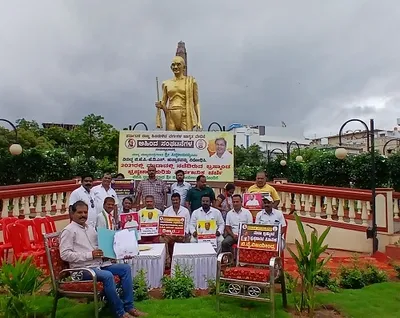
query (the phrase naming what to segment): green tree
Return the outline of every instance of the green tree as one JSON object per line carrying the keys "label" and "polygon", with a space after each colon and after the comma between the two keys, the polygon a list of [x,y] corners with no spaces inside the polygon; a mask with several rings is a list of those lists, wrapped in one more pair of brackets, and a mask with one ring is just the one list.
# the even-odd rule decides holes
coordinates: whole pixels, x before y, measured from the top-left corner
{"label": "green tree", "polygon": [[[371,169],[372,159],[370,153],[364,153],[351,157],[351,179],[354,183],[354,187],[362,189],[371,189],[372,185],[372,178]],[[385,157],[381,156],[378,152],[375,152],[375,177],[376,187],[384,187],[388,186],[389,182],[389,172],[388,163]]]}
{"label": "green tree", "polygon": [[351,179],[352,157],[349,156],[342,160],[337,159],[333,151],[329,151],[321,150],[317,156],[315,156],[313,160],[307,163],[305,171],[305,183],[329,186],[349,187]]}
{"label": "green tree", "polygon": [[395,190],[396,191],[400,191],[400,152],[396,152],[392,154],[387,158],[387,168],[390,174],[390,184]]}
{"label": "green tree", "polygon": [[234,154],[235,166],[235,175],[237,179],[246,180],[255,180],[256,173],[260,170],[264,168],[266,162],[264,154],[258,145],[252,145],[246,148],[242,146],[236,146]]}

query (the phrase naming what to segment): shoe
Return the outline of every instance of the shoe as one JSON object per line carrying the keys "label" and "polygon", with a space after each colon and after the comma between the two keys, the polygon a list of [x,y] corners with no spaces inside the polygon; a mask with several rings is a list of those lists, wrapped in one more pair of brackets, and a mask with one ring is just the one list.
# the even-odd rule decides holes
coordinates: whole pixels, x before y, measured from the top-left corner
{"label": "shoe", "polygon": [[[148,316],[148,313],[146,313],[142,312],[135,308],[136,309],[133,309],[128,312],[131,316],[136,317],[143,317]],[[123,318],[125,318],[124,316]]]}

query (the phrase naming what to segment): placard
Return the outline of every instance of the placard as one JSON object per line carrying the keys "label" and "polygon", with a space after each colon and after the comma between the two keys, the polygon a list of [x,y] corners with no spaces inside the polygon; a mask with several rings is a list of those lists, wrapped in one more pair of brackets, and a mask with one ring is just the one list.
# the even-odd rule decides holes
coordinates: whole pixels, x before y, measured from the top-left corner
{"label": "placard", "polygon": [[216,220],[198,220],[197,223],[196,229],[198,242],[210,242],[214,248],[217,248],[217,244],[216,235],[217,227]]}
{"label": "placard", "polygon": [[157,177],[163,180],[168,181],[175,179],[175,171],[181,168],[185,173],[185,181],[195,181],[198,175],[205,175],[208,181],[221,182],[234,182],[234,137],[233,133],[224,131],[220,132],[176,131],[120,131],[119,143],[118,172],[137,180],[144,180],[148,178],[147,168],[150,164],[156,167],[156,173]]}
{"label": "placard", "polygon": [[157,236],[159,233],[158,226],[159,228],[159,210],[155,209],[148,209],[144,208],[139,211],[140,221],[140,228],[141,236]]}
{"label": "placard", "polygon": [[263,206],[262,203],[262,194],[260,193],[244,193],[243,196],[243,200],[244,204],[243,204],[246,209],[257,209],[261,210]]}
{"label": "placard", "polygon": [[174,236],[185,236],[185,219],[184,217],[174,216],[160,216],[159,219],[159,234],[169,235]]}
{"label": "placard", "polygon": [[111,182],[111,187],[113,188],[117,195],[119,203],[118,208],[119,212],[121,212],[123,208],[122,203],[122,202],[125,197],[129,197],[134,198],[135,192],[135,181],[132,179],[113,179]]}
{"label": "placard", "polygon": [[120,215],[121,223],[121,229],[131,229],[133,228],[137,230],[140,230],[140,225],[139,214],[136,212],[131,212],[127,213],[123,213]]}
{"label": "placard", "polygon": [[239,248],[259,250],[270,251],[278,251],[279,249],[281,238],[281,226],[271,225],[249,224],[240,224],[239,236],[238,245]]}

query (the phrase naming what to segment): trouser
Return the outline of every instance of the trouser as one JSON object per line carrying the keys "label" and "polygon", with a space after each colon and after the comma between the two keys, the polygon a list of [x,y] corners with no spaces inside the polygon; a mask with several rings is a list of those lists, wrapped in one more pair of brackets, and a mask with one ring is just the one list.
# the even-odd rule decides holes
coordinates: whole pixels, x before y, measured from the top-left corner
{"label": "trouser", "polygon": [[[221,244],[223,240],[224,239],[222,235],[216,237],[217,241],[217,246],[216,251],[218,254],[221,248]],[[198,241],[196,237],[195,239],[192,235],[190,242],[193,243],[198,243]]]}
{"label": "trouser", "polygon": [[173,252],[175,242],[176,243],[189,243],[190,241],[190,234],[186,234],[185,237],[171,236],[160,236],[159,239],[160,243],[166,243],[167,247],[167,254],[166,259],[167,265],[171,264]]}
{"label": "trouser", "polygon": [[[113,310],[115,314],[119,317],[123,315],[134,308],[133,301],[133,290],[132,283],[131,266],[127,264],[112,264],[112,265],[100,268],[91,268],[96,273],[98,281],[103,283],[104,291],[105,295]],[[115,280],[114,279],[114,274],[120,277],[121,285],[123,292],[120,300],[118,293],[117,295]],[[91,279],[90,275],[84,272],[84,279]]]}
{"label": "trouser", "polygon": [[149,244],[153,244],[161,242],[159,240],[159,236],[141,236],[141,238],[139,242],[140,243]]}
{"label": "trouser", "polygon": [[232,252],[232,246],[235,244],[237,244],[237,239],[233,238],[231,235],[227,235],[224,239],[221,244],[221,252]]}

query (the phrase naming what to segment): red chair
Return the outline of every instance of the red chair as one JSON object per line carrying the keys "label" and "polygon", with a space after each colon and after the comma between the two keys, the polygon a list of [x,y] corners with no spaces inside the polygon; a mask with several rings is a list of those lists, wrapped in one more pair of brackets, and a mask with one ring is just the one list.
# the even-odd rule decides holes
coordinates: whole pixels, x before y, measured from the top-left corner
{"label": "red chair", "polygon": [[37,242],[39,242],[41,246],[45,247],[44,246],[44,243],[43,234],[49,234],[54,233],[53,228],[51,224],[47,218],[37,217],[33,219],[32,219],[35,229],[37,236]]}
{"label": "red chair", "polygon": [[47,234],[54,233],[58,232],[57,231],[54,219],[50,216],[45,216],[45,218],[48,222],[49,226],[49,232],[47,232]]}
{"label": "red chair", "polygon": [[14,224],[10,224],[6,227],[13,250],[13,257],[14,261],[18,259],[24,260],[31,256],[33,257],[34,262],[37,267],[46,267],[46,258],[45,251],[41,250],[37,251],[33,250],[30,242],[28,229],[23,225],[19,223],[15,222]]}
{"label": "red chair", "polygon": [[6,228],[9,224],[13,224],[14,222],[18,220],[18,218],[16,217],[7,217],[0,220],[0,224],[2,227],[3,234],[3,238],[4,242],[0,244],[2,251],[0,251],[3,258],[6,262],[8,260],[9,250],[13,248],[12,247]]}
{"label": "red chair", "polygon": [[[30,242],[32,251],[33,250],[44,250],[44,244],[43,237],[41,237],[40,232],[38,232],[34,222],[33,219],[20,219],[15,222],[15,223],[21,225],[25,227],[28,234],[28,241]],[[32,237],[30,236],[29,231],[32,233]]]}

